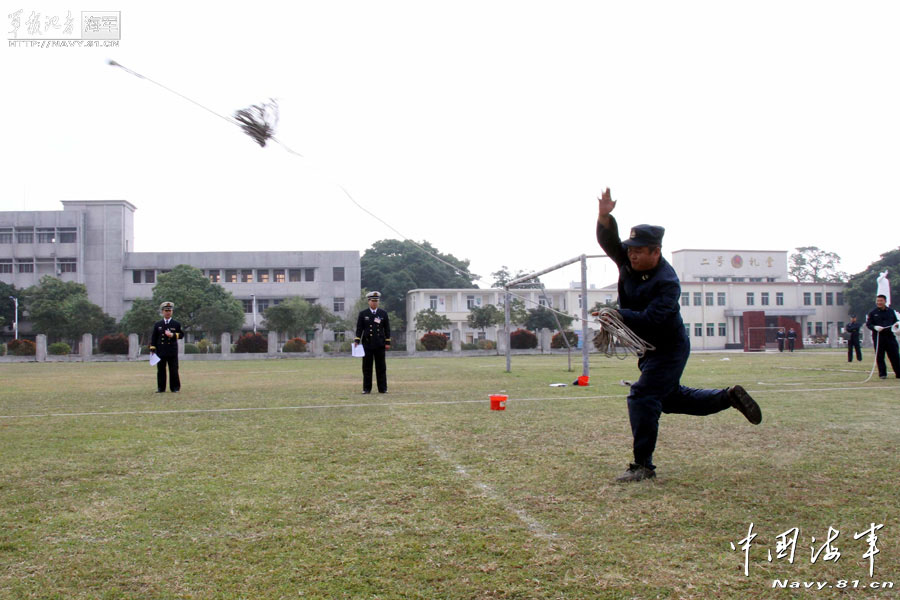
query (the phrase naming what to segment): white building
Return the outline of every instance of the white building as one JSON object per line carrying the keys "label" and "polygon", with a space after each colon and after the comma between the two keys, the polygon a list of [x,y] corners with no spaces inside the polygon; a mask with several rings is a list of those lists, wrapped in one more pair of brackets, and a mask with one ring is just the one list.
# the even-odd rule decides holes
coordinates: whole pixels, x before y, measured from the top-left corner
{"label": "white building", "polygon": [[[693,348],[713,350],[743,347],[760,335],[769,346],[774,346],[776,328],[794,328],[797,333],[797,349],[808,343],[825,340],[831,330],[833,339],[849,320],[844,299],[844,283],[799,283],[788,280],[788,251],[698,250],[686,249],[673,252],[671,263],[682,283],[681,314]],[[415,314],[430,307],[451,319],[451,329],[459,329],[461,342],[470,343],[482,337],[496,341],[503,327],[492,327],[483,332],[468,327],[467,319],[471,307],[493,304],[502,309],[504,296],[503,289],[413,289],[407,295],[408,344],[415,341]],[[574,284],[568,289],[547,289],[546,293],[552,306],[574,316],[581,316],[581,289]],[[588,292],[588,309],[597,304],[615,304],[618,298],[616,281],[602,288],[591,288]],[[516,289],[514,293],[526,297],[526,309],[547,304],[539,289]]]}

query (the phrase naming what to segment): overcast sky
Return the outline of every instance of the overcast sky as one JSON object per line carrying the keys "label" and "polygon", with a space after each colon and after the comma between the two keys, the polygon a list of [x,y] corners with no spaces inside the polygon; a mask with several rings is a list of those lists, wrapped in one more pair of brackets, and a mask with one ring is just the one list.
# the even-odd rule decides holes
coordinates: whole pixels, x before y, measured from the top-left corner
{"label": "overcast sky", "polygon": [[[120,47],[40,47],[6,43],[0,59],[0,105],[4,118],[0,210],[61,210],[60,199],[125,199],[135,205],[136,251],[305,250],[365,250],[377,240],[400,236],[350,203],[339,186],[410,239],[429,241],[441,251],[469,261],[485,287],[502,264],[513,270],[538,270],[584,253],[600,253],[595,241],[596,195],[611,186],[621,227],[647,222],[666,226],[664,254],[682,248],[776,250],[812,245],[840,254],[844,271],[858,272],[898,245],[896,222],[900,152],[900,3],[811,1],[691,2],[366,1],[285,3],[171,2],[104,4],[103,9],[122,11]],[[172,93],[106,64],[110,58],[224,115],[274,96],[280,104],[279,139],[305,157],[293,156],[277,145],[262,149],[237,128]],[[23,11],[16,39],[53,35],[27,35],[25,22],[32,13],[61,17],[97,8],[93,3],[3,3],[6,39],[13,38],[11,13]],[[596,260],[588,279],[599,287],[615,280],[615,271]],[[581,276],[576,265],[544,279],[550,285],[565,285]]]}

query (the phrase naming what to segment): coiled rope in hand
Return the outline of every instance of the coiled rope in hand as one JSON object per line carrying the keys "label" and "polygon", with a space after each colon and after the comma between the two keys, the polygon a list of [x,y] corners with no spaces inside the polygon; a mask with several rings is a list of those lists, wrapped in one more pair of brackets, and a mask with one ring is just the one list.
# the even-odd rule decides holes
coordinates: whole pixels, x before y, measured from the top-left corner
{"label": "coiled rope in hand", "polygon": [[597,350],[609,357],[624,359],[631,353],[641,358],[647,351],[655,350],[654,346],[645,341],[638,336],[624,324],[618,311],[608,308],[602,308],[592,314],[600,325],[601,329],[595,332],[593,342]]}

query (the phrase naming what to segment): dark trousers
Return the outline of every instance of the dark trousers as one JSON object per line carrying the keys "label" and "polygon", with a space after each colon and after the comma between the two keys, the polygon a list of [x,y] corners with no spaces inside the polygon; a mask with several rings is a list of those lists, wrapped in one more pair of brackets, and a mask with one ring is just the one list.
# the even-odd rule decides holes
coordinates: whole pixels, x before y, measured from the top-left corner
{"label": "dark trousers", "polygon": [[781,339],[777,339],[777,343],[779,352],[783,352],[784,348],[784,340],[783,338]]}
{"label": "dark trousers", "polygon": [[848,362],[852,362],[853,358],[853,354],[854,348],[858,362],[862,360],[861,345],[860,341],[858,338],[855,342],[852,340],[848,341]]}
{"label": "dark trousers", "polygon": [[789,338],[788,341],[788,347],[790,352],[793,352],[794,350],[795,344],[795,340]]}
{"label": "dark trousers", "polygon": [[690,353],[690,342],[686,339],[673,350],[664,352],[656,351],[649,352],[638,361],[642,376],[632,385],[628,400],[628,410],[634,441],[634,463],[653,468],[652,459],[657,439],[659,419],[662,412],[703,416],[719,412],[732,406],[726,389],[696,389],[680,385],[680,379]]}
{"label": "dark trousers", "polygon": [[877,345],[876,360],[876,364],[878,369],[879,377],[886,377],[887,373],[885,358],[886,354],[890,362],[893,370],[896,376],[900,379],[900,352],[898,352],[898,344],[896,338],[889,328],[874,336],[873,342]]}
{"label": "dark trousers", "polygon": [[363,381],[363,391],[369,392],[372,388],[372,371],[374,363],[377,383],[377,388],[380,393],[385,393],[387,390],[387,382],[385,352],[385,348],[369,348],[367,347],[362,361]]}
{"label": "dark trousers", "polygon": [[166,367],[168,364],[169,376],[169,389],[174,392],[180,390],[180,380],[178,370],[178,355],[172,356],[160,357],[160,361],[157,364],[157,383],[159,391],[165,391],[166,387]]}

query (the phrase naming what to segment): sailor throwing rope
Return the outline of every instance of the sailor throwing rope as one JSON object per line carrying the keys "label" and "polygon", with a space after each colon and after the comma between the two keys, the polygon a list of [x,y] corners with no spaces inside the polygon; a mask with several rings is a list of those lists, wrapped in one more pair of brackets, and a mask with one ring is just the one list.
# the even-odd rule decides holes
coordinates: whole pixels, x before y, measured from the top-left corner
{"label": "sailor throwing rope", "polygon": [[760,407],[740,385],[722,389],[694,389],[679,384],[690,353],[690,345],[680,313],[680,282],[673,268],[661,255],[661,243],[665,228],[651,225],[638,225],[631,229],[629,237],[624,242],[620,239],[616,220],[610,215],[616,205],[608,187],[600,198],[596,235],[599,244],[619,268],[618,291],[620,308],[616,311],[605,311],[600,314],[601,323],[612,325],[620,322],[646,343],[646,349],[639,357],[640,378],[632,385],[628,400],[628,408],[633,437],[634,461],[624,473],[617,478],[617,482],[634,482],[655,477],[655,467],[652,461],[657,439],[659,419],[662,412],[706,416],[734,406],[753,424],[759,424],[762,419]]}

